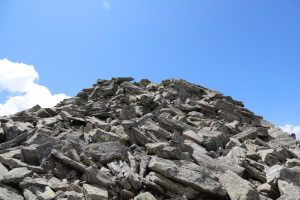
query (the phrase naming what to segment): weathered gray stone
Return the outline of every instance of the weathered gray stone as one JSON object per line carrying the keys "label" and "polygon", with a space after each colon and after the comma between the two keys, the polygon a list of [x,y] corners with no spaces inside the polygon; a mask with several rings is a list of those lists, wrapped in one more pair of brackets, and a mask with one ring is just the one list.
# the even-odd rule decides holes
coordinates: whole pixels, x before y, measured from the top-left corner
{"label": "weathered gray stone", "polygon": [[184,132],[183,135],[184,138],[187,139],[191,140],[197,143],[198,144],[202,145],[209,151],[213,151],[217,150],[218,147],[222,147],[223,145],[224,137],[225,137],[223,133],[218,131],[208,131],[203,129],[196,133],[194,131],[190,130]]}
{"label": "weathered gray stone", "polygon": [[147,192],[140,194],[133,199],[135,200],[156,200],[156,199],[151,193]]}
{"label": "weathered gray stone", "polygon": [[300,186],[300,174],[293,173],[290,169],[280,165],[274,165],[266,170],[266,173],[267,183],[269,183],[272,187],[277,188],[278,186],[278,181],[281,180],[286,181],[290,183],[292,183],[298,186]]}
{"label": "weathered gray stone", "polygon": [[218,177],[224,173],[228,170],[230,170],[234,172],[240,176],[242,176],[245,170],[244,168],[236,164],[228,163],[226,160],[224,161],[214,159],[204,154],[198,153],[199,152],[194,152],[192,156],[196,161],[196,163],[204,167],[213,175],[217,177]]}
{"label": "weathered gray stone", "polygon": [[284,164],[289,168],[290,168],[298,166],[300,167],[300,160],[296,159],[287,159],[286,163]]}
{"label": "weathered gray stone", "polygon": [[243,142],[248,139],[256,139],[258,135],[258,131],[257,128],[253,128],[255,127],[251,128],[250,128],[234,136],[234,138],[238,139],[241,142]]}
{"label": "weathered gray stone", "polygon": [[0,177],[1,177],[7,173],[8,173],[8,169],[1,163],[0,164]]}
{"label": "weathered gray stone", "polygon": [[167,190],[180,195],[184,195],[189,199],[191,199],[195,197],[199,192],[190,187],[186,187],[167,178],[159,174],[154,172],[150,172],[146,178],[146,179],[151,181],[155,183],[160,185]]}
{"label": "weathered gray stone", "polygon": [[273,199],[277,199],[280,195],[278,191],[271,187],[272,186],[267,183],[265,183],[257,187],[258,192],[267,194],[267,196]]}
{"label": "weathered gray stone", "polygon": [[67,165],[75,169],[76,169],[81,172],[85,172],[87,167],[82,164],[75,161],[65,156],[60,152],[54,149],[52,149],[51,152],[51,154],[63,162]]}
{"label": "weathered gray stone", "polygon": [[67,191],[69,189],[70,191],[71,187],[66,183],[65,183],[54,177],[52,177],[49,181],[48,179],[47,185],[52,189],[55,191],[59,191],[59,190],[63,191]]}
{"label": "weathered gray stone", "polygon": [[32,173],[32,171],[27,169],[28,168],[23,167],[21,168],[15,168],[10,171],[0,178],[0,182],[7,183],[12,183],[16,184],[20,183],[23,179],[31,175]]}
{"label": "weathered gray stone", "polygon": [[228,170],[224,174],[219,177],[219,181],[225,189],[232,200],[241,200],[239,199],[248,200],[255,200],[259,199],[259,194],[255,187],[249,182],[243,179],[236,174]]}
{"label": "weathered gray stone", "polygon": [[148,167],[154,171],[155,171],[162,174],[167,177],[179,182],[187,186],[189,186],[195,189],[203,191],[218,196],[226,196],[226,192],[222,189],[220,184],[208,176],[200,172],[193,171],[188,169],[185,169],[175,165],[172,166],[166,165],[165,161],[166,160],[155,157],[153,157],[150,161]]}
{"label": "weathered gray stone", "polygon": [[5,200],[24,200],[24,199],[21,195],[19,191],[12,187],[8,185],[2,184],[0,182],[0,199]]}
{"label": "weathered gray stone", "polygon": [[21,160],[26,163],[32,165],[40,165],[41,161],[41,152],[37,149],[37,145],[33,145],[26,147],[22,147],[21,150],[22,159]]}
{"label": "weathered gray stone", "polygon": [[43,178],[35,178],[27,177],[23,179],[19,184],[20,187],[24,189],[24,188],[28,188],[32,186],[34,186],[42,188],[47,186],[47,179]]}
{"label": "weathered gray stone", "polygon": [[123,159],[126,160],[128,160],[127,150],[126,147],[118,142],[111,141],[113,142],[104,142],[92,143],[86,146],[84,149],[85,154],[92,157],[96,160],[101,159],[102,156],[105,155],[113,153],[117,153],[121,154]]}
{"label": "weathered gray stone", "polygon": [[121,118],[127,120],[129,120],[137,117],[137,112],[136,114],[135,106],[131,105],[126,105],[128,106],[124,106],[121,112]]}
{"label": "weathered gray stone", "polygon": [[108,194],[107,190],[106,190],[102,188],[97,187],[97,186],[86,184],[83,185],[84,195],[86,200],[108,200]]}
{"label": "weathered gray stone", "polygon": [[85,177],[88,183],[101,185],[102,186],[107,187],[111,187],[115,185],[115,183],[111,178],[104,174],[100,171],[94,166],[90,166],[86,171],[85,173]]}
{"label": "weathered gray stone", "polygon": [[286,181],[279,180],[278,182],[278,186],[281,196],[279,199],[281,200],[286,199],[299,199],[300,195],[300,187],[296,186],[293,184]]}
{"label": "weathered gray stone", "polygon": [[122,138],[118,135],[112,132],[108,132],[100,129],[94,129],[90,134],[93,141],[96,142],[102,142],[117,141],[121,141],[124,139]]}
{"label": "weathered gray stone", "polygon": [[37,114],[36,112],[37,117],[44,118],[51,117],[51,113],[50,115],[45,109],[41,108],[37,111]]}

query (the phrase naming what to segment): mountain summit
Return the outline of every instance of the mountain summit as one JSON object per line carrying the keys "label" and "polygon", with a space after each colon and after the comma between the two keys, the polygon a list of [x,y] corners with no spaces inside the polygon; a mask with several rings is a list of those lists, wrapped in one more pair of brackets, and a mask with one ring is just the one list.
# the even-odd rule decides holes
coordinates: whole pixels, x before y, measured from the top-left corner
{"label": "mountain summit", "polygon": [[120,77],[109,80],[99,79],[91,88],[83,89],[76,97],[63,100],[53,108],[42,108],[38,105],[10,116],[0,117],[0,199],[11,200],[36,200],[40,199],[55,200],[100,200],[104,199],[119,200],[143,200],[230,199],[234,200],[281,199],[300,199],[300,143],[295,137],[281,130],[246,108],[243,103],[214,90],[179,79],[164,80],[160,84],[144,79],[135,83],[131,77]]}

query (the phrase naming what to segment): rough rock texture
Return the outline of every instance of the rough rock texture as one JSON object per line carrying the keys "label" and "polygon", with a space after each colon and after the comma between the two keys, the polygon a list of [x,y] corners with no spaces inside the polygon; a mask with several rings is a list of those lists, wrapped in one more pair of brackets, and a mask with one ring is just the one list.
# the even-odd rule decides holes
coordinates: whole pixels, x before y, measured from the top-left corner
{"label": "rough rock texture", "polygon": [[299,141],[246,108],[243,103],[216,91],[178,79],[163,80],[161,84],[153,83],[146,79],[136,82],[130,76],[108,80],[99,79],[91,88],[84,89],[75,97],[64,100],[52,108],[42,108],[38,105],[10,116],[0,116],[0,199],[18,199],[33,200],[37,199],[60,200],[107,199],[111,200],[142,199],[175,200],[198,199],[218,200],[233,199],[298,199],[300,194],[300,154]]}

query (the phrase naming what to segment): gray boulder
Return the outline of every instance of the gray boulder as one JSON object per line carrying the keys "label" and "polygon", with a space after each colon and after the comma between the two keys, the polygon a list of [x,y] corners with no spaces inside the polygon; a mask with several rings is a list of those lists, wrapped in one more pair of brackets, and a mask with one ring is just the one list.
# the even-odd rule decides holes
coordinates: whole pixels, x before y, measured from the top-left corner
{"label": "gray boulder", "polygon": [[255,187],[249,182],[241,178],[241,177],[234,173],[230,171],[226,171],[223,175],[219,177],[219,181],[225,189],[232,200],[255,200],[260,199],[259,194]]}

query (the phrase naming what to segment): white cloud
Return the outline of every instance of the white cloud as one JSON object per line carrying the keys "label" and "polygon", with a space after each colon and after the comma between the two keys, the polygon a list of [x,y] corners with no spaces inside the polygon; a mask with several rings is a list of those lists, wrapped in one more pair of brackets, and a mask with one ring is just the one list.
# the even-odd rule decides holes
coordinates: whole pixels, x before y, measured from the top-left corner
{"label": "white cloud", "polygon": [[300,137],[300,126],[297,126],[296,124],[296,126],[288,124],[286,124],[286,125],[282,127],[283,126],[279,126],[284,132],[293,133],[295,133],[297,137],[298,140]]}
{"label": "white cloud", "polygon": [[109,11],[111,7],[109,2],[106,0],[104,0],[102,4],[102,5],[105,10]]}
{"label": "white cloud", "polygon": [[12,114],[17,112],[23,110],[27,109],[37,104],[43,107],[52,107],[62,100],[69,97],[64,94],[56,94],[52,95],[48,88],[44,86],[38,85],[35,81],[39,80],[39,75],[35,70],[33,66],[20,63],[15,63],[6,59],[0,60],[0,90],[6,91],[12,95],[9,98],[4,104],[0,104],[0,116]]}

